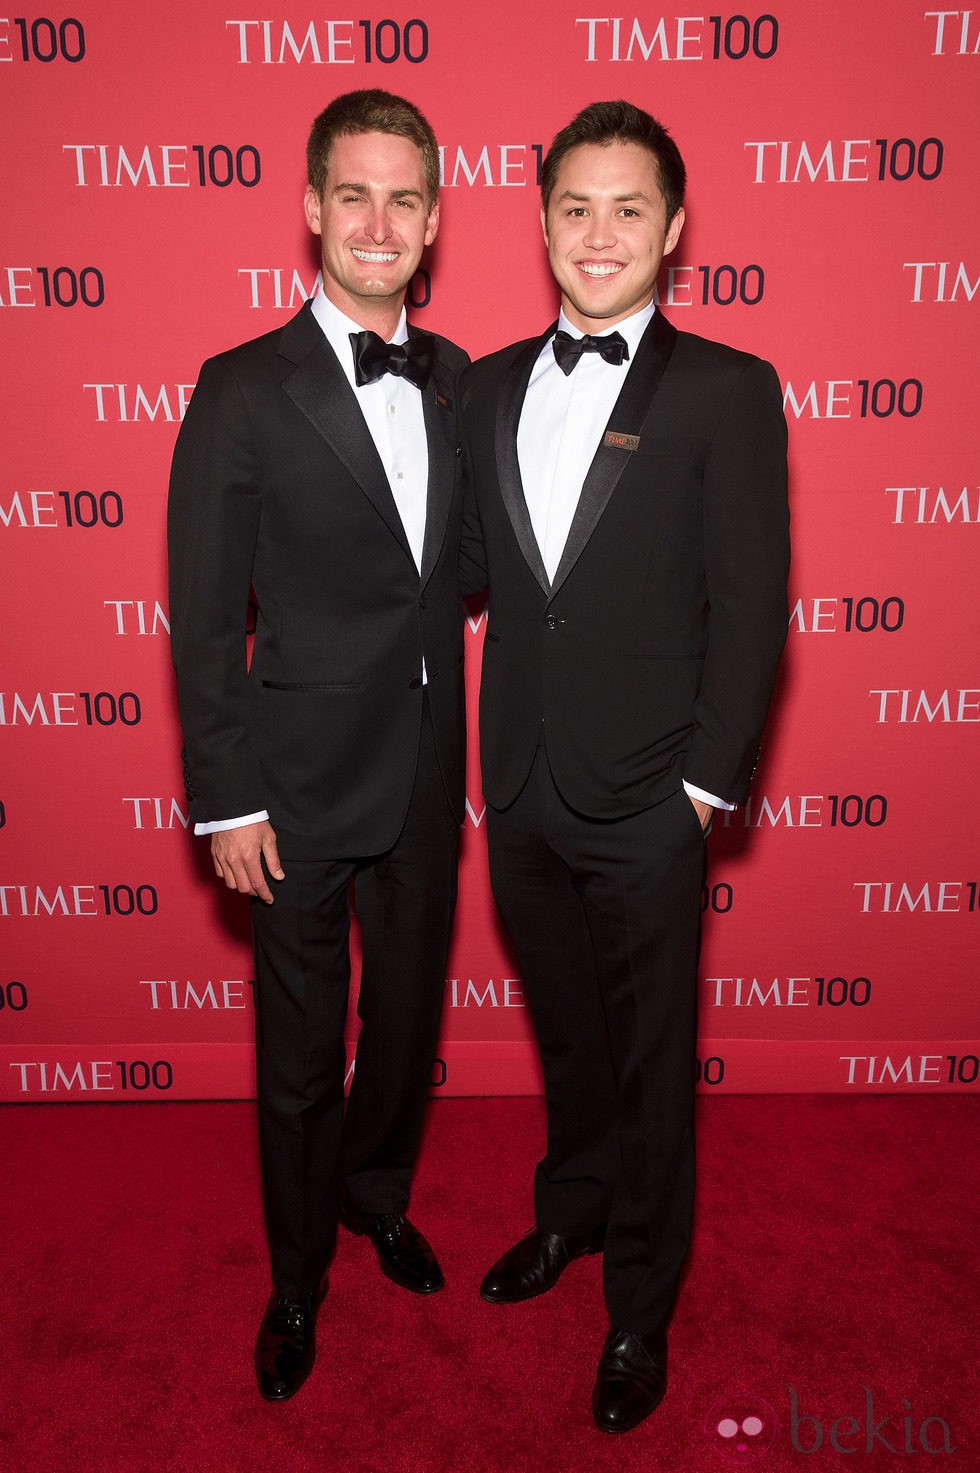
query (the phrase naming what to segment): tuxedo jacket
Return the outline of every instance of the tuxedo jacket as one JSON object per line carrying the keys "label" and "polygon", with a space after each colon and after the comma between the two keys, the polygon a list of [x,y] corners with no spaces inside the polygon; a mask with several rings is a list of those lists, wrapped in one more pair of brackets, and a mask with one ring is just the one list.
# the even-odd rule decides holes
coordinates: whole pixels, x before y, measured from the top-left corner
{"label": "tuxedo jacket", "polygon": [[528,380],[542,345],[554,331],[495,353],[468,368],[461,382],[461,409],[470,481],[462,563],[464,589],[490,582],[481,694],[481,756],[485,796],[493,808],[508,807],[525,782],[542,730],[553,777],[566,803],[590,818],[610,819],[638,812],[675,792],[684,779],[728,802],[741,803],[747,794],[787,625],[788,523],[785,422],[778,379],[771,365],[755,357],[674,329],[658,310],[645,333],[586,477],[559,567],[549,581],[532,530],[518,467],[517,431]]}
{"label": "tuxedo jacket", "polygon": [[[461,819],[463,803],[462,639],[457,567],[461,514],[455,376],[469,359],[442,337],[423,403],[429,458],[426,521],[421,577],[412,556],[381,461],[345,373],[307,305],[283,327],[205,362],[175,446],[169,500],[171,632],[185,745],[185,776],[193,821],[216,821],[268,810],[283,858],[349,858],[384,852],[396,840],[409,804],[419,743],[423,656],[438,757],[452,811]],[[257,610],[251,664],[246,668],[246,626],[251,587]]]}

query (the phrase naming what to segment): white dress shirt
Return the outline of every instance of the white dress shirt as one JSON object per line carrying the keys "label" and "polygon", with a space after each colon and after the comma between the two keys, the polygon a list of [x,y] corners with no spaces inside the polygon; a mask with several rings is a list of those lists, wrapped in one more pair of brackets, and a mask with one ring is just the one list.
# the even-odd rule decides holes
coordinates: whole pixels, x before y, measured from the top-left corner
{"label": "white dress shirt", "polygon": [[[386,373],[373,383],[358,387],[355,383],[353,354],[349,334],[361,332],[359,325],[343,314],[320,289],[313,300],[312,313],[328,340],[351,386],[385,470],[392,493],[417,568],[420,572],[425,528],[428,472],[428,454],[421,395],[417,387],[406,378]],[[389,342],[402,344],[409,340],[404,307],[398,325]]]}
{"label": "white dress shirt", "polygon": [[[620,365],[608,363],[596,352],[583,352],[572,372],[566,375],[556,363],[551,338],[543,346],[530,377],[519,424],[517,442],[520,471],[531,524],[549,580],[554,580],[588,470],[655,308],[652,303],[614,326],[627,343],[630,357]],[[685,781],[683,786],[690,796],[717,808],[729,809],[735,806]],[[561,313],[557,327],[576,339],[585,335]]]}
{"label": "white dress shirt", "polygon": [[[420,573],[425,529],[428,474],[428,453],[421,394],[409,380],[389,373],[372,383],[357,387],[354,376],[354,358],[349,334],[362,331],[359,325],[339,310],[324,294],[321,287],[312,302],[312,314],[325,335],[353,391],[385,471],[416,567]],[[268,819],[267,810],[232,819],[194,824],[194,833],[205,834],[227,830]],[[389,342],[404,343],[409,339],[405,309]],[[421,678],[426,680],[424,661]]]}

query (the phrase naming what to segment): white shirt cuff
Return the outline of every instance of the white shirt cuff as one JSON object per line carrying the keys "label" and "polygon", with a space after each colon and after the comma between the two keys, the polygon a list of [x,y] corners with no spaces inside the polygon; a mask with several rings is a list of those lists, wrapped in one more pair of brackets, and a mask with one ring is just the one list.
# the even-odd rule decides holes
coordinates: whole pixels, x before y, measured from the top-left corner
{"label": "white shirt cuff", "polygon": [[253,823],[268,820],[269,816],[267,811],[264,810],[235,819],[194,824],[194,835],[203,835],[230,830]]}
{"label": "white shirt cuff", "polygon": [[708,804],[714,808],[729,811],[734,810],[737,805],[728,802],[682,779],[684,789],[689,797]]}

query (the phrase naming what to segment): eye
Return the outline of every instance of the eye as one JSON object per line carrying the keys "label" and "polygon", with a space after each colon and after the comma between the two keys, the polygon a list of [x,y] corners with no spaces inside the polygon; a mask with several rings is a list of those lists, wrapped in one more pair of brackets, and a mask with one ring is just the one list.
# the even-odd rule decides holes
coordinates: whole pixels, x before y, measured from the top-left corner
{"label": "eye", "polygon": [[629,219],[634,218],[638,218],[640,212],[630,207],[624,207],[620,212],[623,217]]}

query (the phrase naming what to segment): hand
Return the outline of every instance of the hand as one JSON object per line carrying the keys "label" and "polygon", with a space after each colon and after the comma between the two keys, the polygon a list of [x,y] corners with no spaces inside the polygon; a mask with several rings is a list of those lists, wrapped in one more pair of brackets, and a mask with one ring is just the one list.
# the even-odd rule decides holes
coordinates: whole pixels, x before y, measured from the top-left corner
{"label": "hand", "polygon": [[213,833],[211,837],[211,853],[216,873],[225,883],[228,888],[258,898],[271,905],[274,899],[263,873],[262,858],[270,875],[278,881],[285,877],[279,858],[275,833],[268,819]]}
{"label": "hand", "polygon": [[715,808],[711,805],[698,799],[688,795],[700,822],[703,833],[707,833],[709,827],[715,814]]}

